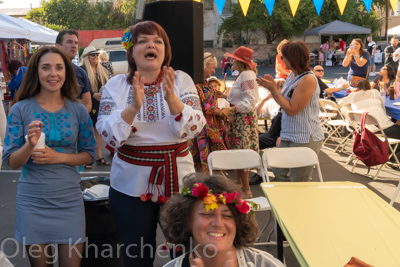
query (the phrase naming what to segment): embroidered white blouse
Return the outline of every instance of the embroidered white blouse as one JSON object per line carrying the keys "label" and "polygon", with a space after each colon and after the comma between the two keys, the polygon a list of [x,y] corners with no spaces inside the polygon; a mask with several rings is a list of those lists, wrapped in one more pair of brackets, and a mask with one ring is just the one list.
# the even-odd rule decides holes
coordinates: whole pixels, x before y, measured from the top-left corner
{"label": "embroidered white blouse", "polygon": [[255,107],[259,100],[259,93],[258,86],[256,80],[256,74],[251,70],[246,70],[241,73],[233,84],[228,96],[227,101],[232,105],[236,106],[237,112],[242,113],[247,113],[253,111]]}
{"label": "embroidered white blouse", "polygon": [[[170,114],[168,105],[164,98],[162,87],[154,96],[145,95],[143,104],[132,125],[126,123],[121,117],[121,112],[132,103],[132,86],[127,83],[125,74],[118,75],[111,78],[105,86],[103,91],[96,128],[106,142],[116,150],[124,144],[135,146],[170,145],[180,143],[193,138],[204,126],[206,122],[201,107],[197,91],[191,77],[182,71],[175,71],[176,77],[174,87],[175,94],[180,98],[184,106],[180,120],[175,120],[176,116]],[[128,163],[120,159],[115,152],[110,175],[111,185],[114,189],[130,196],[138,197],[146,192],[152,166],[141,166]],[[182,188],[182,178],[186,175],[195,172],[191,153],[184,157],[177,157],[178,173],[180,188]],[[132,126],[136,128],[136,132],[132,132]],[[164,181],[162,186],[164,190]]]}

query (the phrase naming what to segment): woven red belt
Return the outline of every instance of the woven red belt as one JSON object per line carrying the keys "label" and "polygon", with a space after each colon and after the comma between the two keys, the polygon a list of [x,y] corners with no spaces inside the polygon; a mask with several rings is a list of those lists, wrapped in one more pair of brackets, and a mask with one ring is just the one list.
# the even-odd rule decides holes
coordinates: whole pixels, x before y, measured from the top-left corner
{"label": "woven red belt", "polygon": [[[189,154],[189,142],[184,142],[180,144],[156,146],[134,146],[124,145],[118,149],[118,156],[120,159],[132,164],[143,166],[153,166],[149,180],[149,185],[145,193],[140,197],[144,201],[151,199],[154,202],[162,203],[166,200],[162,192],[161,185],[165,176],[165,196],[168,198],[179,191],[178,184],[178,178],[176,157],[183,157]],[[166,175],[164,175],[164,164],[165,166]]]}

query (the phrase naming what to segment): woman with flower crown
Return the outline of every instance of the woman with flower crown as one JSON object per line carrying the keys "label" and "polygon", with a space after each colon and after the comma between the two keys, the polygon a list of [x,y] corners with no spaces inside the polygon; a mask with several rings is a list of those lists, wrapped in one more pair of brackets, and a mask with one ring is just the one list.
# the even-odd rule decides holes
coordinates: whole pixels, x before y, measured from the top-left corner
{"label": "woman with flower crown", "polygon": [[259,207],[252,202],[241,199],[238,186],[227,178],[216,176],[208,176],[198,177],[192,175],[184,179],[184,187],[180,194],[169,199],[161,211],[161,224],[168,242],[174,243],[173,248],[182,248],[183,255],[167,263],[164,267],[196,267],[204,266],[245,267],[249,266],[268,267],[285,266],[267,252],[251,248],[259,232],[258,226],[253,211]]}
{"label": "woman with flower crown", "polygon": [[[129,27],[121,41],[127,50],[127,59],[129,66],[129,73],[125,75],[116,75],[104,86],[96,128],[110,146],[116,149],[110,174],[111,184],[109,197],[122,247],[125,266],[153,266],[156,243],[156,232],[160,208],[167,198],[179,192],[179,185],[185,175],[195,172],[192,156],[189,152],[188,141],[201,131],[205,123],[195,85],[189,75],[181,71],[174,71],[169,65],[171,58],[171,50],[168,37],[160,25],[151,21],[144,21]],[[140,244],[147,245],[144,249]]]}

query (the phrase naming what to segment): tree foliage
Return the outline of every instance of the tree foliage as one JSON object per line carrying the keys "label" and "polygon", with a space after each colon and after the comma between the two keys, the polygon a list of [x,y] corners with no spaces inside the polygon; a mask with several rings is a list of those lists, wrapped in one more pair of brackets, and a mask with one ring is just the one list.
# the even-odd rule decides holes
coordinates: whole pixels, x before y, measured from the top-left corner
{"label": "tree foliage", "polygon": [[115,29],[126,28],[134,23],[137,6],[137,0],[125,0],[114,5],[109,2],[97,2],[93,5],[90,5],[87,0],[56,0],[44,1],[41,2],[41,7],[33,9],[27,14],[26,18],[35,22],[54,29],[72,28],[79,30]]}
{"label": "tree foliage", "polygon": [[292,15],[289,4],[287,0],[276,0],[273,9],[272,15],[270,15],[262,0],[252,0],[246,17],[245,18],[238,2],[231,2],[233,15],[223,20],[218,32],[218,36],[223,36],[225,40],[230,37],[233,41],[237,41],[242,32],[251,31],[262,30],[265,36],[267,43],[271,43],[279,37],[289,38],[293,36],[301,35],[306,31],[333,21],[339,20],[370,28],[373,33],[377,32],[382,25],[382,21],[374,7],[385,5],[383,0],[374,1],[369,14],[366,10],[363,1],[348,1],[343,15],[341,15],[336,0],[325,0],[319,16],[316,11],[314,4],[312,0],[305,0],[301,1],[294,17]]}

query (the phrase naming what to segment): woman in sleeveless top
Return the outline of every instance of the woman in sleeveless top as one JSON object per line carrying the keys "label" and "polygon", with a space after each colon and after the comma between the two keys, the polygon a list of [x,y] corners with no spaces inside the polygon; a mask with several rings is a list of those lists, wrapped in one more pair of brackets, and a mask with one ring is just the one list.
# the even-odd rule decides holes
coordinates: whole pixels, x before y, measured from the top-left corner
{"label": "woman in sleeveless top", "polygon": [[[285,83],[282,90],[280,90],[273,78],[268,74],[263,77],[257,78],[258,84],[268,89],[271,93],[275,100],[282,107],[282,113],[281,142],[279,147],[308,147],[314,150],[318,154],[323,142],[324,136],[318,116],[319,112],[319,97],[320,89],[315,75],[310,71],[309,64],[310,57],[307,46],[300,41],[286,43],[282,48],[282,59],[288,69],[292,71]],[[279,169],[273,168],[274,175],[278,181],[295,181],[310,181],[313,167],[304,167],[306,168],[286,169]],[[289,171],[290,177],[287,176]]]}

